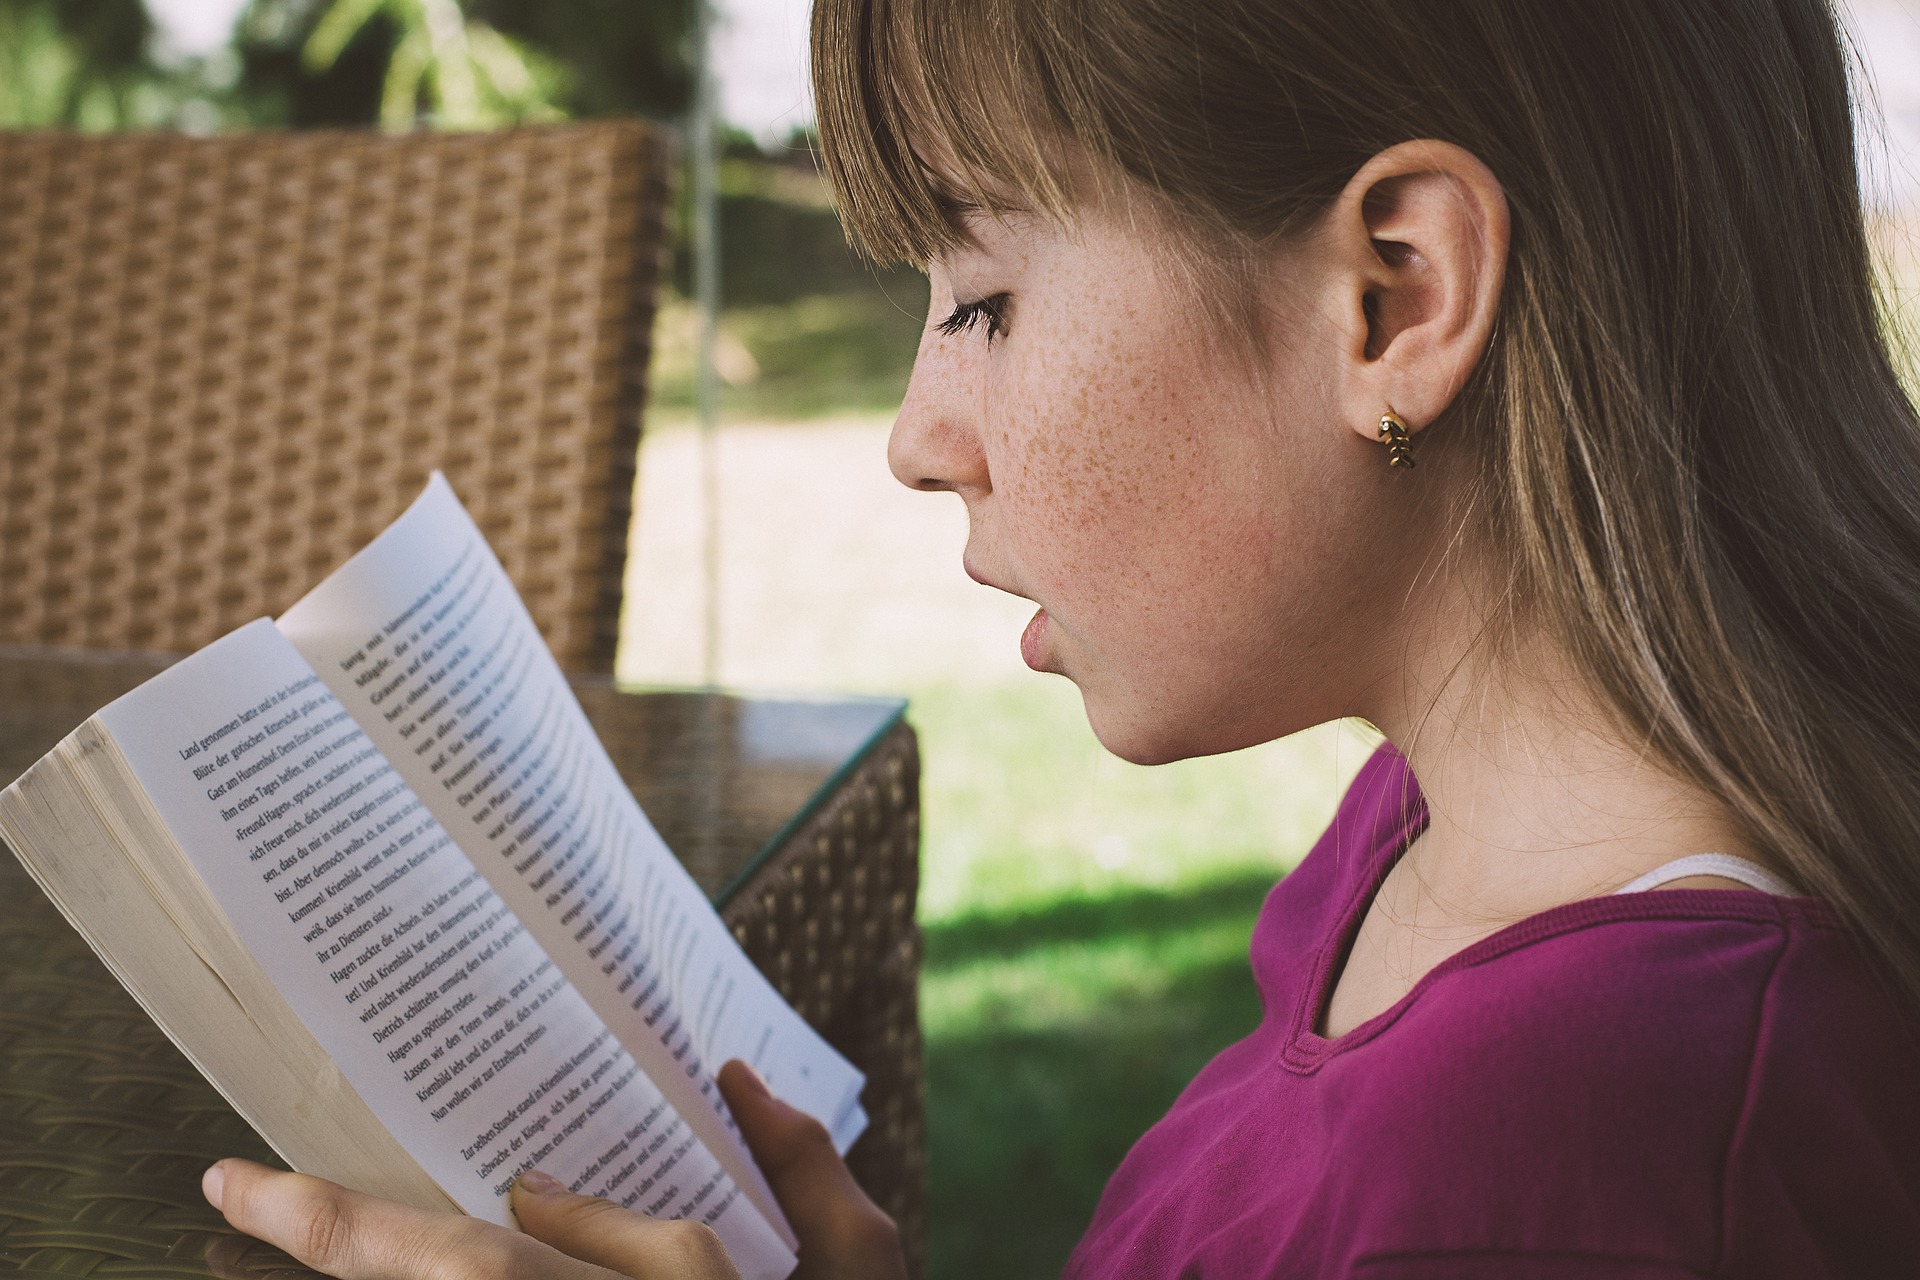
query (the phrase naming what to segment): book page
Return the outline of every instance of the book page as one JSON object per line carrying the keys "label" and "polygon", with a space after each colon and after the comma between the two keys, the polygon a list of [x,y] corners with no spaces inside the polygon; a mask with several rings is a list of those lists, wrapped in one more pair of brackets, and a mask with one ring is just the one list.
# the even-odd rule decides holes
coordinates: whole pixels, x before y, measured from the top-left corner
{"label": "book page", "polygon": [[717,1151],[731,1128],[709,1070],[732,1056],[751,1063],[781,1098],[822,1120],[844,1151],[865,1121],[857,1100],[863,1078],[784,1001],[741,951],[694,881],[674,859],[619,776],[507,576],[444,480],[436,473],[422,497],[382,535],[280,618],[278,625],[344,702],[602,1017],[645,1064],[656,1051],[680,1066],[687,1086],[709,1101],[716,1124],[694,1119],[695,1106],[662,1081],[668,1095]]}
{"label": "book page", "polygon": [[31,876],[117,979],[196,1068],[290,1166],[412,1206],[443,1211],[458,1207],[374,1113],[241,942],[107,731],[93,716],[0,793],[0,832]]}
{"label": "book page", "polygon": [[783,1278],[795,1263],[789,1248],[332,693],[275,627],[261,620],[215,643],[108,707],[99,717],[248,950],[371,1109],[458,1205],[473,1215],[508,1224],[507,1191],[520,1172],[537,1165],[576,1190],[660,1216],[699,1218],[715,1228],[745,1273]]}

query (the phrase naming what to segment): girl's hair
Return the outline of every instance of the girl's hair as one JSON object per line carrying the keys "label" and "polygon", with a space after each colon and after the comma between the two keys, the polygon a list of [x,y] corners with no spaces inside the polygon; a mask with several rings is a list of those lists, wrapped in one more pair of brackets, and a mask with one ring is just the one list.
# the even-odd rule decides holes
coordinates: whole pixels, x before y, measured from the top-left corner
{"label": "girl's hair", "polygon": [[1628,727],[1676,773],[1723,799],[1755,842],[1843,915],[1906,993],[1920,1002],[1920,429],[1883,339],[1855,169],[1845,40],[1823,0],[817,0],[812,55],[825,170],[853,235],[876,258],[923,263],[962,241],[958,208],[1022,206],[1069,218],[1089,169],[1159,204],[1202,258],[1229,265],[1310,225],[1370,157],[1398,141],[1435,137],[1475,152],[1503,182],[1513,215],[1511,252],[1492,345],[1449,418],[1480,460],[1475,504],[1526,605],[1554,629]]}

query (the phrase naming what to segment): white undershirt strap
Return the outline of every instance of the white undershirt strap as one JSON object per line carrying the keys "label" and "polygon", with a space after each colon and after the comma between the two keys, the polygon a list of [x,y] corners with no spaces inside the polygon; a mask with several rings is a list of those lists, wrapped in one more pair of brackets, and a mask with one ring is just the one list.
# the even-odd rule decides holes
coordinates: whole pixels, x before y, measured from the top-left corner
{"label": "white undershirt strap", "polygon": [[1616,890],[1617,894],[1633,893],[1653,889],[1676,880],[1694,876],[1707,875],[1733,880],[1754,889],[1777,895],[1792,896],[1797,892],[1794,888],[1756,863],[1737,856],[1719,852],[1705,852],[1679,858],[1654,869]]}

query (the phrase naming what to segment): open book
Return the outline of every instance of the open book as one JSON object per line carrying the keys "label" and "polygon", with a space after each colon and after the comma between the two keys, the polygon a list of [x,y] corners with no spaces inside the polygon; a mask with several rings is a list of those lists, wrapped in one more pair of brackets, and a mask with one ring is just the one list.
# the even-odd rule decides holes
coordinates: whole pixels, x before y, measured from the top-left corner
{"label": "open book", "polygon": [[795,1265],[793,1236],[722,1104],[710,1071],[729,1057],[749,1061],[781,1098],[821,1119],[843,1151],[864,1126],[860,1074],[801,1020],[754,968],[624,786],[498,561],[439,475],[400,519],[277,621],[254,621],[185,659],[92,717],[0,795],[0,831],[41,886],[178,1046],[293,1167],[398,1200],[510,1222],[505,1193],[521,1171],[538,1166],[578,1191],[658,1216],[698,1218],[716,1229],[746,1277],[785,1277]]}

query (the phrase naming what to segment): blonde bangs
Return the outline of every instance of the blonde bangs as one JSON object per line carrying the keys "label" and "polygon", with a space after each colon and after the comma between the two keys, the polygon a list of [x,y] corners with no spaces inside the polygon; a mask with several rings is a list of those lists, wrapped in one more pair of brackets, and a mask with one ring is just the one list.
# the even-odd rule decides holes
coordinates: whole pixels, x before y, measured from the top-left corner
{"label": "blonde bangs", "polygon": [[878,262],[924,265],[967,241],[962,215],[972,208],[996,213],[1025,210],[1065,219],[1071,207],[1062,142],[1064,120],[1049,99],[1048,84],[1058,85],[1060,69],[1043,46],[1033,0],[817,0],[812,18],[811,59],[823,167],[838,209],[856,246]]}

